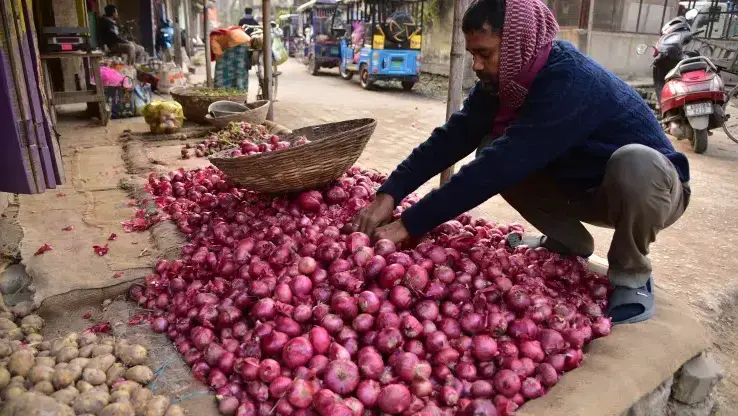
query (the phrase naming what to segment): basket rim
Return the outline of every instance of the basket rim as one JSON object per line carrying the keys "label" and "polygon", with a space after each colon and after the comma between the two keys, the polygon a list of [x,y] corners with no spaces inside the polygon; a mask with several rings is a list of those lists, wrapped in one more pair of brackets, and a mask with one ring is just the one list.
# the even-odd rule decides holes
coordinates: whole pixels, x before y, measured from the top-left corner
{"label": "basket rim", "polygon": [[[215,88],[196,86],[184,86],[186,87],[179,86],[171,89],[169,94],[174,97],[175,96],[200,98],[203,96],[198,94],[196,92],[209,91],[216,91],[220,89]],[[208,98],[212,97],[213,98],[241,97],[247,97],[249,92],[244,92],[242,93],[229,94],[214,96],[208,96]],[[195,93],[188,94],[189,91],[195,92]],[[218,101],[227,101],[227,99],[223,100]]]}
{"label": "basket rim", "polygon": [[[231,147],[220,151],[208,158],[211,163],[215,164],[216,161],[242,161],[246,160],[251,161],[269,157],[277,153],[284,154],[290,151],[303,150],[312,145],[314,146],[335,136],[336,135],[328,135],[300,146],[252,155],[244,155],[237,157],[220,157],[220,155],[226,152],[235,150],[238,146]],[[291,131],[293,132],[279,137],[283,138],[292,137],[299,137],[299,131],[305,129],[318,127],[335,124],[350,122],[364,122],[363,124],[341,132],[340,134],[346,134],[356,130],[363,129],[372,126],[376,127],[377,120],[372,118],[359,118],[330,123],[306,126]]]}

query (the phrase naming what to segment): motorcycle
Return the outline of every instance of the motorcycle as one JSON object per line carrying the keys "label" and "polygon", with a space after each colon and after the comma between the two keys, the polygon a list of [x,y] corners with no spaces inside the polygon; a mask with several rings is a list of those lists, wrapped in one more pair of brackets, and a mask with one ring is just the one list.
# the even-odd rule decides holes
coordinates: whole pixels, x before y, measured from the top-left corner
{"label": "motorcycle", "polygon": [[[697,10],[690,10],[685,16],[672,19],[661,30],[662,35],[653,47],[653,78],[664,130],[680,140],[689,139],[695,153],[703,153],[707,150],[709,130],[722,127],[726,119],[724,107],[728,99],[719,70],[708,57],[702,56],[693,51],[685,52],[685,48],[699,32],[693,33],[691,23],[697,15]],[[643,55],[650,46],[641,43],[636,50],[639,55]]]}

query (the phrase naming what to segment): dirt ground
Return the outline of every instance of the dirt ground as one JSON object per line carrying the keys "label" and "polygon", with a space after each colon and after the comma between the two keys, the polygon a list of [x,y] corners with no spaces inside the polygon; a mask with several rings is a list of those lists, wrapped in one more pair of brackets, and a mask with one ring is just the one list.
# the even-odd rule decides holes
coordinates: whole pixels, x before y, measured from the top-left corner
{"label": "dirt ground", "polygon": [[[738,187],[738,181],[731,179],[738,156],[738,148],[719,132],[710,137],[710,148],[705,155],[694,155],[686,142],[674,144],[689,157],[692,170],[692,202],[684,217],[669,229],[660,234],[651,254],[657,285],[688,303],[694,313],[712,332],[716,353],[726,369],[726,379],[721,390],[724,409],[734,409],[738,404],[738,337],[731,331],[738,316],[736,304],[738,257],[730,253],[738,238],[738,214],[730,209]],[[156,248],[150,240],[126,237],[135,247],[102,260],[92,257],[92,244],[104,243],[111,232],[124,235],[119,222],[129,219],[133,210],[124,203],[131,197],[118,184],[130,177],[124,167],[119,136],[123,130],[145,131],[146,127],[142,119],[113,120],[106,128],[97,127],[92,121],[70,114],[62,114],[58,128],[70,182],[54,192],[65,193],[67,197],[46,196],[22,197],[19,202],[19,217],[27,237],[35,234],[26,230],[45,230],[44,238],[53,239],[63,234],[61,230],[67,223],[48,228],[42,212],[49,207],[63,205],[65,222],[77,224],[80,231],[78,244],[85,256],[59,264],[47,259],[34,266],[45,275],[51,289],[54,279],[63,280],[83,272],[93,276],[92,290],[121,283],[111,277],[117,272],[124,273],[122,280],[131,280],[143,277],[156,255]],[[299,64],[290,61],[282,66],[274,121],[291,128],[361,117],[372,117],[378,120],[377,130],[359,161],[361,165],[389,172],[445,119],[445,102],[418,92],[405,93],[396,85],[379,85],[375,91],[363,91],[355,78],[352,82],[343,81],[335,70],[322,72],[314,78]],[[185,161],[178,159],[181,142],[153,142],[143,149],[144,154],[158,169],[167,170],[183,166],[189,169],[206,161],[193,159]],[[522,222],[522,218],[498,196],[475,209],[474,214],[501,222]],[[612,232],[608,230],[590,228],[597,244],[596,254],[605,258]],[[21,245],[23,255],[32,254],[38,247]],[[424,193],[438,184],[435,178],[420,189]],[[110,241],[112,254],[119,242]],[[94,226],[90,226],[89,218],[95,218]],[[42,238],[35,236],[33,245]]]}

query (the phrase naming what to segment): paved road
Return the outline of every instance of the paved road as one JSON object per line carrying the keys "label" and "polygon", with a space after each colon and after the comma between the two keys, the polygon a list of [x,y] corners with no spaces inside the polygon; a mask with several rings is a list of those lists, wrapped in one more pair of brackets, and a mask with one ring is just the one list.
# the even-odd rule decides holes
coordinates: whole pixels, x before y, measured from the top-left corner
{"label": "paved road", "polygon": [[[738,146],[729,141],[721,131],[710,137],[710,149],[703,155],[693,154],[687,142],[678,142],[674,145],[689,156],[692,170],[692,201],[684,217],[669,229],[659,235],[651,254],[657,284],[688,302],[700,318],[716,332],[717,348],[728,367],[738,355],[734,337],[728,335],[730,324],[722,323],[738,317],[738,313],[732,306],[735,302],[738,265],[738,255],[731,250],[738,246],[738,211],[734,210],[738,186],[735,174],[738,157]],[[326,71],[315,77],[309,75],[303,66],[291,61],[283,66],[275,112],[277,122],[293,128],[307,125],[358,117],[375,117],[378,121],[378,128],[359,162],[365,166],[389,172],[416,146],[426,139],[434,127],[443,122],[445,114],[445,103],[401,90],[397,84],[374,91],[362,90],[355,79],[350,82],[342,80],[335,71]],[[501,222],[524,222],[500,197],[494,197],[475,210],[475,214]],[[588,227],[595,238],[597,254],[605,258],[612,234],[610,230]],[[437,177],[420,190],[425,192],[437,184]]]}

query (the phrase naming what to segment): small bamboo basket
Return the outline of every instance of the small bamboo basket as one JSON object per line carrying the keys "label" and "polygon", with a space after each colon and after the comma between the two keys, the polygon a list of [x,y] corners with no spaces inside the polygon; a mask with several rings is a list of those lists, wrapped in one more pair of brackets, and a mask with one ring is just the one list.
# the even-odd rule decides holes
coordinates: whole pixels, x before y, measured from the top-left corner
{"label": "small bamboo basket", "polygon": [[284,141],[291,142],[304,135],[310,142],[304,145],[272,152],[249,156],[230,158],[224,156],[234,149],[219,152],[209,160],[238,185],[251,190],[268,193],[285,193],[318,188],[335,180],[345,173],[359,158],[376,127],[376,120],[367,118],[350,120],[301,128],[279,137]]}

